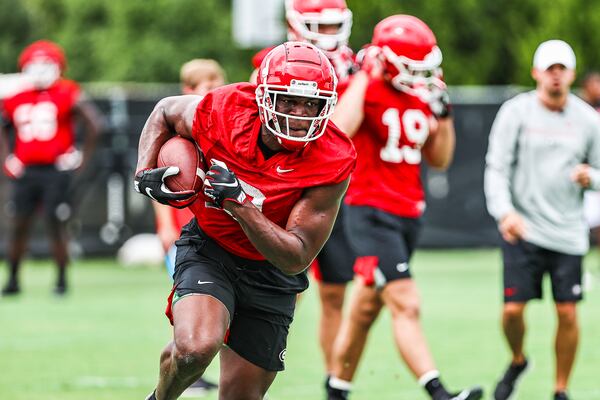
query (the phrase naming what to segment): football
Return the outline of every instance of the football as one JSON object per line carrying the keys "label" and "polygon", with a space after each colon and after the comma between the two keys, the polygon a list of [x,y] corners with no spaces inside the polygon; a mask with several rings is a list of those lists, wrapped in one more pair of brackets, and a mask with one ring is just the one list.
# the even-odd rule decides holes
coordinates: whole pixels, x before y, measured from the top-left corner
{"label": "football", "polygon": [[179,173],[175,175],[165,178],[165,185],[172,191],[177,191],[192,190],[197,193],[203,188],[203,182],[207,168],[203,154],[195,142],[180,136],[175,136],[164,143],[159,151],[157,163],[158,168],[163,167],[175,166],[179,168]]}

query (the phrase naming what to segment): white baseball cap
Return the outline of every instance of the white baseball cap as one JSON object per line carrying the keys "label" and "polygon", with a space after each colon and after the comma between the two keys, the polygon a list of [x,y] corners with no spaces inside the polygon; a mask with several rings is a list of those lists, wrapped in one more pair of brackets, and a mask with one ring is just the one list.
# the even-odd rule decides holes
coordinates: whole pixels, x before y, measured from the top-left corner
{"label": "white baseball cap", "polygon": [[568,69],[575,69],[576,63],[576,58],[573,50],[569,44],[561,40],[548,40],[539,45],[535,52],[533,60],[533,67],[541,71],[543,71],[555,64],[559,64],[563,65]]}

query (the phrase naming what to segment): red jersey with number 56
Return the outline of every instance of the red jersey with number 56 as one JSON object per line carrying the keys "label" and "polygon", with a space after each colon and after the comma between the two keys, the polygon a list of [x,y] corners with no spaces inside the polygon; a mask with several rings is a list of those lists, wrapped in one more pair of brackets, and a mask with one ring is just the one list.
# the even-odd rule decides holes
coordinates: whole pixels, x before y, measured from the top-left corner
{"label": "red jersey with number 56", "polygon": [[425,208],[424,193],[420,176],[421,148],[429,136],[429,118],[432,114],[428,105],[418,98],[399,91],[384,81],[372,81],[368,86],[365,99],[363,122],[353,139],[357,154],[357,165],[345,198],[346,204],[374,207],[399,216],[413,218],[421,216]]}
{"label": "red jersey with number 56", "polygon": [[[221,87],[208,93],[197,107],[192,132],[193,137],[203,152],[207,161],[216,160],[222,161],[236,174],[244,191],[255,206],[272,222],[285,229],[290,213],[306,189],[340,183],[349,177],[354,167],[356,154],[351,141],[330,121],[322,137],[309,143],[302,150],[294,152],[280,151],[266,160],[259,146],[259,137],[262,126],[255,97],[256,86],[248,83],[239,83]],[[223,210],[207,207],[203,199],[199,199],[190,206],[202,230],[224,248],[234,254],[248,259],[261,260],[266,259],[254,247],[238,223]]]}
{"label": "red jersey with number 56", "polygon": [[72,115],[72,110],[79,98],[80,92],[79,86],[73,81],[61,79],[49,88],[44,90],[34,90],[22,92],[12,97],[3,100],[2,105],[4,115],[14,126],[16,135],[14,153],[17,158],[25,165],[45,165],[54,164],[57,157],[67,152],[74,144],[74,131]]}

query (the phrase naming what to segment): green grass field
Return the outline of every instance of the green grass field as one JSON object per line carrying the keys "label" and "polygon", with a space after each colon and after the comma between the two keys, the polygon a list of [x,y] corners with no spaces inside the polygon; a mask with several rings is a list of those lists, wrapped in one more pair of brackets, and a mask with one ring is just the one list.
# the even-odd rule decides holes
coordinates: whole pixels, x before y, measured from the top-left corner
{"label": "green grass field", "polygon": [[[170,326],[162,314],[169,287],[166,274],[160,269],[122,269],[112,259],[75,262],[71,271],[72,291],[66,298],[56,298],[50,293],[55,271],[50,262],[32,261],[25,263],[22,278],[23,293],[17,298],[0,298],[0,400],[143,399],[156,383],[159,353],[170,337]],[[488,395],[495,381],[506,365],[508,356],[499,328],[500,292],[500,255],[494,250],[459,251],[422,251],[414,258],[413,269],[424,299],[423,318],[426,333],[445,382],[453,389],[476,383],[484,385]],[[323,366],[316,339],[317,303],[316,291],[311,287],[299,305],[289,339],[286,371],[280,374],[269,392],[269,400],[322,399]],[[426,400],[398,356],[392,338],[388,314],[384,311],[371,333],[367,350],[357,375],[353,400],[389,399]],[[555,323],[552,302],[549,298],[531,305],[528,312],[527,349],[535,367],[522,382],[517,399],[534,400],[551,398],[553,375],[553,334]],[[596,289],[588,292],[580,310],[582,332],[580,349],[571,387],[572,398],[576,400],[600,399],[600,383],[598,376],[600,361],[600,280],[596,280]],[[217,380],[219,367],[214,362],[206,375]],[[598,262],[595,254],[586,260],[591,265]],[[215,394],[206,399],[218,399]]]}

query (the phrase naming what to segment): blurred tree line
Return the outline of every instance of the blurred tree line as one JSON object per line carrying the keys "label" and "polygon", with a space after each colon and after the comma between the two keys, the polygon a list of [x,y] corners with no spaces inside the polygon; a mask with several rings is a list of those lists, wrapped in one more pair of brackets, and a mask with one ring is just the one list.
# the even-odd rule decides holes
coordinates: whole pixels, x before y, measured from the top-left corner
{"label": "blurred tree line", "polygon": [[[231,81],[246,80],[251,69],[250,59],[257,49],[238,49],[232,41],[231,0],[0,0],[0,73],[16,71],[16,58],[23,47],[35,39],[46,38],[59,42],[66,50],[69,62],[68,76],[81,81],[177,82],[179,66],[193,57],[214,58],[222,63]],[[412,14],[426,21],[435,32],[444,55],[444,70],[447,81],[453,85],[484,84],[514,84],[531,85],[529,74],[533,51],[541,41],[553,38],[563,38],[573,46],[578,57],[579,72],[600,67],[600,37],[595,30],[600,24],[600,0],[554,0],[551,4],[541,0],[380,0],[376,1],[346,0],[355,15],[351,45],[356,49],[369,42],[374,25],[386,16],[398,13]]]}

